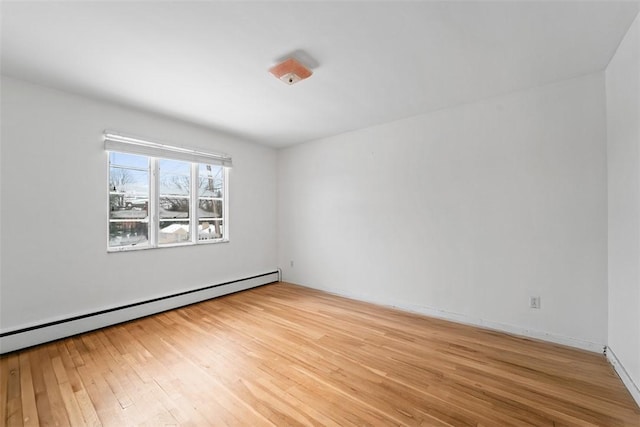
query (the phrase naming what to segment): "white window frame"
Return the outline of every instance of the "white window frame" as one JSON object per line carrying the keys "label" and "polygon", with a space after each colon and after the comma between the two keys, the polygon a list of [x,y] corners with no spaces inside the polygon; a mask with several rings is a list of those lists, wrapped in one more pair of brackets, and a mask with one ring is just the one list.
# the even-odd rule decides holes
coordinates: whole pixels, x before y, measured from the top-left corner
{"label": "white window frame", "polygon": [[[229,170],[231,166],[231,157],[226,155],[208,153],[151,142],[138,138],[128,137],[113,133],[105,132],[105,147],[107,154],[107,179],[108,183],[107,200],[107,252],[119,252],[163,248],[224,243],[229,242]],[[110,217],[111,202],[110,197],[110,180],[111,166],[110,155],[111,151],[148,157],[149,179],[149,196],[147,217],[149,222],[149,234],[145,245],[110,246],[110,225],[112,221]],[[161,159],[177,160],[190,163],[189,225],[190,239],[184,242],[164,244],[159,243],[160,224],[159,163]],[[222,237],[217,239],[209,239],[201,240],[199,234],[199,221],[198,208],[200,197],[198,193],[199,171],[199,165],[221,166],[223,173],[222,206],[222,217],[215,221],[222,221]],[[132,147],[128,146],[130,140]]]}

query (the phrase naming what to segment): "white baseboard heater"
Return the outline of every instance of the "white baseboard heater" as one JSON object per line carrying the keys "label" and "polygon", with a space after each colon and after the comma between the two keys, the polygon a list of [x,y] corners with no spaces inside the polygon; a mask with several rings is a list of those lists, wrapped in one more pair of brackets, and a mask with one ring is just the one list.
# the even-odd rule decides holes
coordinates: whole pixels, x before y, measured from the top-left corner
{"label": "white baseboard heater", "polygon": [[181,292],[93,312],[61,319],[0,332],[0,354],[7,353],[112,325],[128,321],[206,300],[279,281],[279,270],[270,272]]}

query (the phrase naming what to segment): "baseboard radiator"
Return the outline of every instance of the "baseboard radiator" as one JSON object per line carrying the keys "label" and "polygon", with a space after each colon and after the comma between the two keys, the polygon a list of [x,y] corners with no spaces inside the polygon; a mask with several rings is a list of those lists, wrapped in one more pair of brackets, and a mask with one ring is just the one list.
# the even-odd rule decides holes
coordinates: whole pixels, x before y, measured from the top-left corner
{"label": "baseboard radiator", "polygon": [[280,274],[278,270],[252,276],[210,285],[173,294],[84,314],[0,332],[0,355],[44,343],[128,321],[221,296],[279,281]]}

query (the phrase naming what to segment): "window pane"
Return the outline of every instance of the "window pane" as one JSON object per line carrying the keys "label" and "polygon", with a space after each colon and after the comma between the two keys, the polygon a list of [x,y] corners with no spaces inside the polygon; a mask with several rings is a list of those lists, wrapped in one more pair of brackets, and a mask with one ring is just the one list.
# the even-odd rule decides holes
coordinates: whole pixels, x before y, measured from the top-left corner
{"label": "window pane", "polygon": [[199,196],[214,197],[223,197],[224,168],[221,166],[199,164],[198,185],[198,192]]}
{"label": "window pane", "polygon": [[110,152],[109,156],[110,165],[114,166],[114,165],[137,168],[144,169],[148,169],[148,157],[138,155],[115,152]]}
{"label": "window pane", "polygon": [[223,220],[200,220],[198,228],[198,240],[208,240],[219,239],[223,237]]}
{"label": "window pane", "polygon": [[222,200],[203,199],[201,198],[198,202],[198,216],[202,218],[223,218]]}
{"label": "window pane", "polygon": [[190,202],[188,198],[172,197],[160,197],[159,210],[159,218],[182,218],[187,219],[190,217],[189,212],[189,204]]}
{"label": "window pane", "polygon": [[167,175],[160,173],[159,187],[160,194],[165,195],[188,196],[190,192],[190,176],[174,175]]}
{"label": "window pane", "polygon": [[[148,215],[148,201],[140,199],[134,200],[128,200],[124,202],[122,196],[110,194],[110,199],[111,209],[109,219],[145,219]],[[121,204],[126,202],[126,207]]]}
{"label": "window pane", "polygon": [[191,163],[189,162],[175,160],[163,159],[159,159],[159,167],[161,174],[181,175],[190,176],[191,172]]}
{"label": "window pane", "polygon": [[109,227],[109,246],[114,247],[142,245],[146,245],[148,241],[149,226],[148,222],[132,221],[127,221],[125,222],[110,222]]}
{"label": "window pane", "polygon": [[110,170],[109,190],[110,210],[110,219],[142,219],[147,217],[148,213],[149,189],[149,175],[148,171],[140,171],[136,170],[113,167]]}
{"label": "window pane", "polygon": [[158,244],[172,244],[190,242],[190,238],[189,221],[160,221],[160,228],[158,236]]}
{"label": "window pane", "polygon": [[109,188],[110,192],[127,193],[127,196],[143,195],[148,197],[149,189],[149,174],[147,169],[143,171],[116,167],[110,167]]}
{"label": "window pane", "polygon": [[160,177],[159,182],[160,186],[159,191],[161,195],[180,195],[185,196],[190,194],[190,176],[191,164],[187,162],[172,160],[161,159],[159,162],[159,169]]}

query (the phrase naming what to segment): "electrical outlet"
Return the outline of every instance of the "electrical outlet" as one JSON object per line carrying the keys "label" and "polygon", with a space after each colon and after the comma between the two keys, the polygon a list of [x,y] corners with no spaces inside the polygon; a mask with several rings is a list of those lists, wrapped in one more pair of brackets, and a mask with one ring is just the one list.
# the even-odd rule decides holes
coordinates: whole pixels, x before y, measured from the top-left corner
{"label": "electrical outlet", "polygon": [[294,267],[294,262],[292,259],[290,262],[290,267]]}
{"label": "electrical outlet", "polygon": [[540,297],[538,296],[533,296],[531,297],[530,298],[529,307],[535,309],[539,309],[541,308],[540,301]]}

